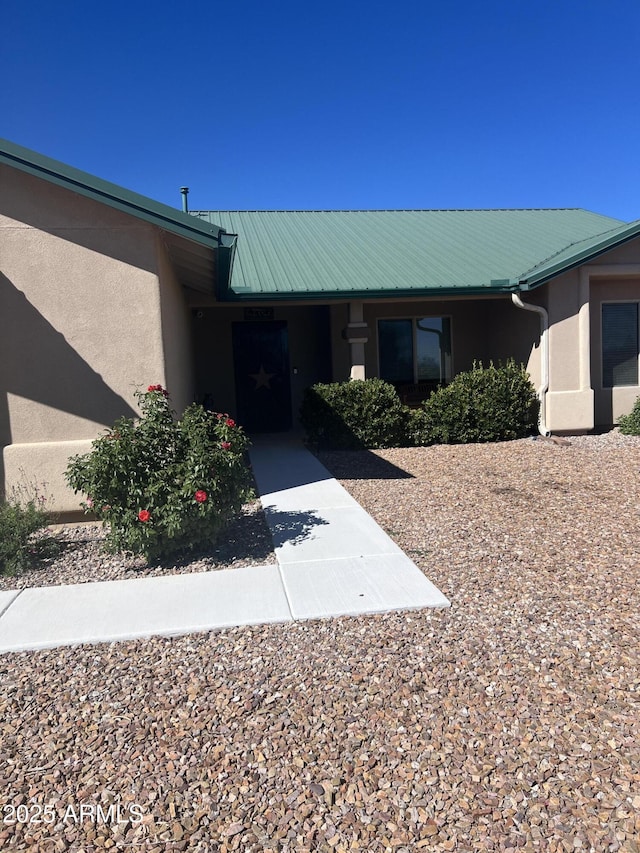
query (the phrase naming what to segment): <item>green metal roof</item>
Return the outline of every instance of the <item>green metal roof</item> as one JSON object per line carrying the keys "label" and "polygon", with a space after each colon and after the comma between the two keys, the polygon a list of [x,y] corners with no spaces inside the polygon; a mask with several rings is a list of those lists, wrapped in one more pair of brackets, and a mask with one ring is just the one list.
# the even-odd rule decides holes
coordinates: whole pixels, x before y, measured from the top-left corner
{"label": "green metal roof", "polygon": [[629,223],[577,209],[478,210],[285,211],[194,211],[185,213],[0,138],[0,162],[158,226],[166,233],[168,249],[183,284],[210,292],[214,288],[221,299],[337,298],[373,296],[487,294],[534,288],[553,277],[639,235],[640,221]]}
{"label": "green metal roof", "polygon": [[492,294],[534,287],[572,265],[576,252],[584,260],[589,251],[603,251],[635,235],[639,223],[627,225],[616,219],[578,209],[488,210],[272,211],[194,211],[190,214],[206,222],[215,222],[239,237],[228,299],[318,298],[358,296]]}
{"label": "green metal roof", "polygon": [[[215,287],[220,287],[219,275],[215,270],[228,271],[231,261],[228,256],[233,254],[234,242],[210,217],[205,221],[89,174],[3,139],[0,139],[0,163],[17,169],[160,227],[169,237],[167,242],[169,253],[176,266],[182,283],[203,290],[211,291]],[[225,287],[229,281],[223,281]]]}

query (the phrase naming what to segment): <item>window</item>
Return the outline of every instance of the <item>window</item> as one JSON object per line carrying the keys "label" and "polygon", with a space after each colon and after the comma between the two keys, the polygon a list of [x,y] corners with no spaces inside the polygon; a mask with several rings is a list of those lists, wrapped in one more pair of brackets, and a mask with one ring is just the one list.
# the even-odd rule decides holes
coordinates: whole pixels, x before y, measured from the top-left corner
{"label": "window", "polygon": [[604,388],[638,385],[639,337],[639,321],[638,302],[602,303],[602,384]]}
{"label": "window", "polygon": [[451,348],[450,317],[427,317],[425,318],[387,319],[378,321],[378,337],[380,378],[393,383],[443,382],[451,378]]}

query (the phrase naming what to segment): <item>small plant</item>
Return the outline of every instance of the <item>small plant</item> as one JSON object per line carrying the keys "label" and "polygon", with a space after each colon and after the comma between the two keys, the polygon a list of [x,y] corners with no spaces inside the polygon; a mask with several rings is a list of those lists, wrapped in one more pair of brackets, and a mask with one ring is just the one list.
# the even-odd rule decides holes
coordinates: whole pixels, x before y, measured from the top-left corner
{"label": "small plant", "polygon": [[249,443],[242,429],[226,414],[210,412],[195,403],[186,409],[181,420],[176,420],[169,404],[169,393],[159,385],[152,385],[144,392],[136,392],[142,416],[138,419],[122,418],[104,435],[93,442],[91,453],[71,458],[66,473],[67,481],[74,491],[84,493],[83,508],[103,521],[106,531],[106,547],[111,552],[125,551],[144,556],[149,561],[206,545],[214,541],[225,523],[251,495],[250,474],[244,456]]}
{"label": "small plant", "polygon": [[308,441],[319,447],[338,449],[378,448],[398,446],[404,443],[407,411],[400,401],[394,386],[380,379],[375,378],[366,380],[353,380],[341,383],[318,384],[306,389],[300,412],[300,421],[305,429]]}
{"label": "small plant", "polygon": [[434,392],[411,417],[409,429],[414,444],[419,445],[485,442],[509,440],[530,435],[537,428],[539,404],[534,388],[524,367],[510,360],[506,364],[497,366],[492,363],[486,368],[480,363],[474,363],[473,369],[456,375],[449,385]]}
{"label": "small plant", "polygon": [[29,486],[25,485],[14,488],[6,501],[0,503],[0,574],[17,575],[34,566],[41,557],[46,556],[53,541],[50,537],[42,534],[50,522],[50,516],[46,509],[47,498],[39,486]]}
{"label": "small plant", "polygon": [[629,435],[640,436],[640,397],[638,397],[630,413],[619,418],[619,429],[622,434]]}

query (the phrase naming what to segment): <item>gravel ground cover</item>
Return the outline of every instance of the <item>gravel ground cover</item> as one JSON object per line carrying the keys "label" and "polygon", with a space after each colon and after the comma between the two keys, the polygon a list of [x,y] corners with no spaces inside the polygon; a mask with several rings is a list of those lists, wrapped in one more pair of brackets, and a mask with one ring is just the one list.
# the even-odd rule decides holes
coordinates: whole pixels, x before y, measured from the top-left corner
{"label": "gravel ground cover", "polygon": [[[638,664],[638,544],[640,531],[640,441],[613,434],[571,440],[569,448],[540,441],[321,455],[325,464],[452,601],[450,609],[233,629],[215,633],[0,656],[0,769],[3,816],[0,850],[269,851],[488,851],[640,851],[640,674]],[[37,824],[37,806],[48,819]]]}
{"label": "gravel ground cover", "polygon": [[36,567],[18,576],[0,576],[0,589],[20,589],[29,587],[73,584],[224,569],[275,563],[272,539],[259,501],[253,501],[245,506],[229,524],[220,540],[208,550],[192,554],[172,562],[164,562],[148,565],[142,557],[106,554],[102,546],[104,535],[102,526],[99,522],[51,526],[49,530],[59,544],[59,551],[55,556],[46,558]]}

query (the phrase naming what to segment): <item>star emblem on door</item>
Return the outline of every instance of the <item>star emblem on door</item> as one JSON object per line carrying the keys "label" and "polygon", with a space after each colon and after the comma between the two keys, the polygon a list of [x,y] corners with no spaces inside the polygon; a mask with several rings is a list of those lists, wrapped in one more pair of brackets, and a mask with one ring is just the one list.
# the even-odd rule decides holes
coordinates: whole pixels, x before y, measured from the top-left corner
{"label": "star emblem on door", "polygon": [[249,374],[250,377],[255,380],[256,384],[254,390],[257,390],[262,387],[271,390],[270,380],[277,374],[266,372],[264,365],[261,364],[258,372],[253,374]]}

